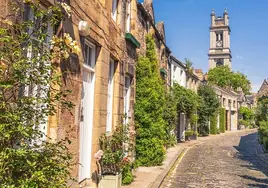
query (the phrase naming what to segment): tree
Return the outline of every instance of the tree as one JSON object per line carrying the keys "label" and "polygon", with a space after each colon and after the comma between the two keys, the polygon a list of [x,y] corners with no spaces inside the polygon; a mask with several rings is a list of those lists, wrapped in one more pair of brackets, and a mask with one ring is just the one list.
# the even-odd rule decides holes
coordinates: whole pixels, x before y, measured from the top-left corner
{"label": "tree", "polygon": [[207,134],[209,133],[208,122],[213,115],[215,115],[215,114],[218,109],[220,105],[217,95],[214,90],[210,85],[200,85],[198,89],[198,94],[202,99],[201,105],[200,105],[198,109],[199,119],[199,133],[202,134]]}
{"label": "tree", "polygon": [[190,59],[185,58],[185,68],[186,66],[185,70],[186,68],[186,72],[188,75],[192,75],[193,73],[193,64]]}
{"label": "tree", "polygon": [[166,123],[165,130],[165,145],[168,147],[170,147],[176,144],[176,137],[175,132],[178,119],[178,115],[176,99],[173,90],[173,88],[171,88],[171,90],[166,92],[165,104],[164,108],[164,112],[163,117]]}
{"label": "tree", "polygon": [[158,64],[155,52],[155,45],[153,37],[149,34],[146,38],[146,45],[147,49],[145,57],[140,57],[138,61],[136,73],[136,93],[135,112],[136,130],[137,134],[136,141],[136,161],[138,165],[147,166],[160,165],[164,159],[165,152],[164,148],[165,136],[165,129],[166,123],[163,117],[165,102],[165,93],[163,81],[160,76]]}
{"label": "tree", "polygon": [[[52,37],[51,44],[46,41],[53,33],[45,32],[48,26],[56,27],[66,14],[70,14],[68,5],[64,3],[57,3],[46,10],[43,10],[38,2],[28,0],[23,1],[19,1],[11,7],[15,16],[23,14],[25,6],[32,11],[34,20],[18,21],[11,22],[7,19],[2,20],[0,31],[0,59],[1,63],[0,70],[0,164],[0,183],[2,187],[66,187],[67,181],[70,179],[71,157],[67,147],[67,139],[52,142],[44,133],[43,128],[47,122],[47,117],[55,114],[58,105],[61,109],[72,107],[72,104],[65,99],[69,91],[55,89],[53,86],[57,85],[61,85],[61,75],[57,73],[57,69],[53,64],[53,60],[67,60],[70,53],[78,53],[79,49],[74,40],[67,34]],[[50,44],[51,49],[47,48]]]}
{"label": "tree", "polygon": [[209,83],[217,85],[220,87],[225,88],[231,88],[235,90],[236,91],[238,91],[238,89],[242,89],[242,91],[246,94],[248,94],[249,93],[251,88],[250,83],[250,82],[245,75],[239,72],[232,72],[230,68],[227,66],[219,66],[210,70],[209,69],[208,78]]}

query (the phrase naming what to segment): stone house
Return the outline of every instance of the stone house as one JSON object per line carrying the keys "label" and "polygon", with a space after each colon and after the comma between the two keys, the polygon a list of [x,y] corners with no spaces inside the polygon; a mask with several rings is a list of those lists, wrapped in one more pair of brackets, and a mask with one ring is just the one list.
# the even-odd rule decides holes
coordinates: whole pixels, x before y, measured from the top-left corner
{"label": "stone house", "polygon": [[198,89],[198,88],[201,81],[200,82],[199,78],[195,72],[194,70],[193,73],[194,74],[187,74],[187,79],[186,77],[187,82],[186,84],[186,88],[191,90],[195,92],[196,94]]}
{"label": "stone house", "polygon": [[[154,19],[153,0],[145,0],[143,4],[135,0],[83,0],[79,1],[71,0],[68,3],[72,10],[72,14],[70,18],[64,20],[59,28],[52,28],[52,30],[67,33],[78,42],[82,52],[78,55],[73,55],[66,61],[62,62],[58,65],[58,69],[63,72],[63,87],[72,91],[67,98],[75,105],[71,111],[58,109],[56,115],[48,117],[48,121],[44,132],[50,137],[56,140],[67,137],[71,140],[70,150],[74,155],[73,162],[77,164],[72,170],[71,174],[75,178],[82,187],[91,186],[96,186],[97,165],[93,155],[99,150],[99,139],[102,134],[110,135],[118,123],[124,123],[129,125],[130,129],[134,129],[135,76],[135,67],[139,55],[145,55],[146,51],[146,43],[145,38],[148,33],[153,34],[155,41],[157,58],[159,61],[159,72],[167,84],[169,81],[166,75],[168,70],[168,62],[171,51],[166,45],[164,23],[162,22],[156,24]],[[8,0],[0,0],[1,9],[2,11],[1,16],[4,17],[7,13]],[[41,0],[39,3],[44,4],[44,8],[54,4],[55,0]]]}
{"label": "stone house", "polygon": [[[221,88],[217,86],[213,86],[214,89],[218,97],[220,102],[221,108],[225,108],[226,112],[226,121],[225,130],[228,131],[233,131],[238,129],[238,111],[240,106],[239,97],[240,96],[238,93],[226,88]],[[219,129],[219,115],[217,125]]]}
{"label": "stone house", "polygon": [[264,79],[264,80],[261,86],[256,95],[257,98],[259,98],[263,96],[267,96],[268,94],[268,79]]}

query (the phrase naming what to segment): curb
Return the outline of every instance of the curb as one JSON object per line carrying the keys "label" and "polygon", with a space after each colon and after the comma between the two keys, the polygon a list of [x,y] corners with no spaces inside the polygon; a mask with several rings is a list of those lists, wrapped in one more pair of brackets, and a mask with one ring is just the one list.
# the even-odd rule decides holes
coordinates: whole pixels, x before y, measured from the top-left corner
{"label": "curb", "polygon": [[176,165],[180,163],[184,156],[187,152],[188,150],[194,146],[199,144],[200,143],[196,143],[194,144],[184,148],[179,152],[178,153],[170,162],[168,166],[161,174],[157,176],[156,180],[153,184],[149,185],[149,187],[147,188],[159,188],[163,183],[166,177],[175,169]]}

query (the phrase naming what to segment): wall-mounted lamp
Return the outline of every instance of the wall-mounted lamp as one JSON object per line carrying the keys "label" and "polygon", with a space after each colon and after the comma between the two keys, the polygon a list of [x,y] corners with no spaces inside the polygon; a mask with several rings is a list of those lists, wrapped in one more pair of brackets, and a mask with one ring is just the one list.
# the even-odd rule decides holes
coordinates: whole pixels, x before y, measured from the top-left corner
{"label": "wall-mounted lamp", "polygon": [[79,32],[81,36],[88,36],[90,33],[90,27],[87,21],[80,21],[78,27]]}

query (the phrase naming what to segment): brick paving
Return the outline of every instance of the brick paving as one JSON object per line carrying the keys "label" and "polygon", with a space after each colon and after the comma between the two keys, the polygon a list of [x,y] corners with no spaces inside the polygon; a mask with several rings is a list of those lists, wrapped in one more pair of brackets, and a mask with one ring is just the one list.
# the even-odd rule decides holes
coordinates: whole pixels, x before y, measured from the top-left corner
{"label": "brick paving", "polygon": [[166,178],[161,187],[164,188],[201,188],[205,187],[210,188],[244,188],[249,187],[268,188],[268,159],[263,152],[263,151],[257,140],[257,135],[256,130],[246,130],[244,131],[239,131],[231,132],[206,139],[200,144],[189,149],[182,160],[170,174]]}

